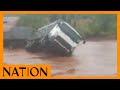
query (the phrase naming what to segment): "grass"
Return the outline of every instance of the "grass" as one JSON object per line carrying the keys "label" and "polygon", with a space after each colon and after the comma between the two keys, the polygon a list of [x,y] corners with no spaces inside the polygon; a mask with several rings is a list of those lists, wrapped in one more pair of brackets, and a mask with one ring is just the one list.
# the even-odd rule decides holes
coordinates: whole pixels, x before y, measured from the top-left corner
{"label": "grass", "polygon": [[[85,38],[96,37],[111,37],[116,38],[116,31],[117,29],[116,24],[117,16],[112,14],[108,15],[101,14],[99,15],[72,15],[70,16],[69,14],[69,17],[72,17],[68,20],[72,22],[68,23],[75,28],[78,32],[78,33],[82,34]],[[24,15],[12,15],[14,16],[18,16],[22,18],[18,21],[17,26],[27,26],[33,28],[34,31],[38,30],[37,29],[50,23],[51,17],[52,16],[53,21],[54,20],[56,20],[56,18],[54,19],[54,17],[58,16],[57,17],[58,19],[63,17],[64,15],[27,15],[28,14]],[[67,18],[68,15],[67,15],[63,18]],[[7,16],[9,16],[8,14]]]}

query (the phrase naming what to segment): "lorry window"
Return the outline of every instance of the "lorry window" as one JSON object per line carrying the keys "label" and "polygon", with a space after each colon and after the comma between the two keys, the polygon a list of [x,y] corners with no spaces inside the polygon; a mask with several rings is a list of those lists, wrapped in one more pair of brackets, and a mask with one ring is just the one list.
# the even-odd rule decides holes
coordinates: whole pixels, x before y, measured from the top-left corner
{"label": "lorry window", "polygon": [[75,32],[67,25],[64,23],[61,24],[63,25],[60,25],[61,30],[67,35],[75,42],[78,44],[81,39],[79,35]]}

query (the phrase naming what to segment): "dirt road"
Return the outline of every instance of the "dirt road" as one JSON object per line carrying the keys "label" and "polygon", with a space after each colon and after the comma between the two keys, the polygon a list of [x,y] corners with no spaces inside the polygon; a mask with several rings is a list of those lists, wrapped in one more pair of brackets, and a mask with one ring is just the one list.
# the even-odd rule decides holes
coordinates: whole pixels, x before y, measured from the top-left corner
{"label": "dirt road", "polygon": [[84,75],[116,75],[117,69],[117,52],[116,48],[117,46],[116,41],[112,41],[108,40],[110,41],[87,41],[87,43],[85,45],[83,44],[77,47],[73,53],[73,55],[69,57],[65,57],[57,56],[50,54],[42,53],[32,53],[28,52],[23,49],[11,49],[13,50],[4,49],[4,63],[7,64],[50,64],[52,67],[52,75],[73,75],[77,76]]}

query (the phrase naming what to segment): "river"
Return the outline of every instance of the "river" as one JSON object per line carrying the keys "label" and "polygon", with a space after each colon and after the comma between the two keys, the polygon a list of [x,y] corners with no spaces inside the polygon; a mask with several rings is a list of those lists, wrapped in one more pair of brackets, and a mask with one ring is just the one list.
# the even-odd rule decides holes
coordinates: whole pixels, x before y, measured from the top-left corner
{"label": "river", "polygon": [[100,75],[117,75],[117,45],[116,41],[112,40],[106,40],[108,41],[103,40],[105,41],[87,41],[86,44],[82,44],[77,47],[73,53],[72,56],[57,56],[52,54],[40,53],[32,53],[25,51],[27,50],[21,49],[8,49],[4,48],[4,63],[7,64],[50,64],[52,69],[52,75],[57,76],[57,75],[61,75],[66,76],[64,75],[71,76],[80,76]]}

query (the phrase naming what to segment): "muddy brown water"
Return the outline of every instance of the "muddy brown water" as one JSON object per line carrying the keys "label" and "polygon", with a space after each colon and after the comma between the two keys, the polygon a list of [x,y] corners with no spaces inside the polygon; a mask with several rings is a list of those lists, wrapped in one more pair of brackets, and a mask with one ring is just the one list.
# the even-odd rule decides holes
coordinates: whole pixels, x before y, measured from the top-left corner
{"label": "muddy brown water", "polygon": [[87,41],[86,44],[82,44],[77,47],[73,53],[72,56],[57,56],[53,54],[43,53],[42,52],[38,53],[32,53],[25,51],[27,50],[21,49],[4,49],[4,63],[7,64],[50,64],[52,68],[52,75],[61,75],[74,76],[97,75],[116,75],[117,73],[117,46],[116,41],[112,40],[113,41],[109,40],[105,41]]}

